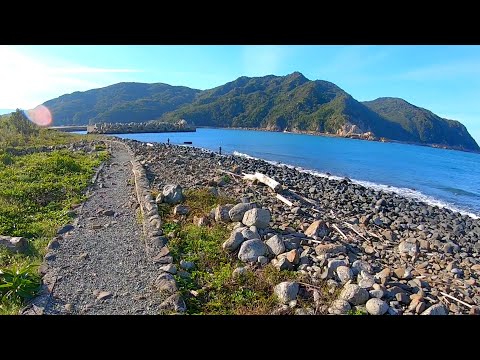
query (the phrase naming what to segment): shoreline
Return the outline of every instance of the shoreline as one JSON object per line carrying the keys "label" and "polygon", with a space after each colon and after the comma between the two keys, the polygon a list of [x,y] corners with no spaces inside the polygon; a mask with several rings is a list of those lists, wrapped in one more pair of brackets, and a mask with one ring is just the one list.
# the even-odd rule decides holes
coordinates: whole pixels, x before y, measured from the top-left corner
{"label": "shoreline", "polygon": [[[341,181],[347,179],[353,183],[374,190],[386,192],[400,196],[432,206],[436,206],[439,208],[444,208],[458,213],[462,215],[471,217],[473,219],[480,219],[480,214],[475,213],[470,210],[460,208],[455,205],[434,197],[423,193],[417,190],[408,188],[401,188],[396,186],[373,182],[369,181],[343,177],[327,173],[323,173],[316,170],[279,162],[258,158],[245,154],[234,151],[231,155],[263,161],[278,167],[286,166],[300,172],[310,174],[317,177],[325,178],[337,181]],[[404,191],[412,193],[418,193],[410,196],[406,195]],[[421,197],[428,198],[422,201]]]}
{"label": "shoreline", "polygon": [[[459,206],[442,199],[424,193],[415,189],[400,187],[367,180],[348,178],[348,180],[354,183],[376,191],[381,190],[393,194],[404,197],[411,200],[421,202],[426,205],[435,206],[439,208],[444,208],[476,220],[480,218],[480,213],[477,213],[470,209],[463,209]],[[234,153],[222,155],[223,156],[227,156],[231,155],[258,160],[280,167],[285,166],[318,177],[323,177],[338,181],[345,179],[345,177],[328,173],[323,173],[314,169],[305,168],[291,164],[281,163],[281,162],[254,157],[250,155],[234,151]],[[178,146],[185,146],[205,150],[203,151],[216,153],[216,151],[190,145],[178,144]],[[225,129],[223,128],[215,128],[207,127],[205,128],[218,129]],[[239,130],[246,130],[244,129],[236,129]],[[224,128],[228,130],[231,128]],[[164,144],[160,142],[159,144]]]}
{"label": "shoreline", "polygon": [[267,132],[271,132],[291,134],[296,134],[327,137],[334,138],[339,138],[383,143],[392,143],[426,147],[445,150],[459,151],[464,152],[476,154],[480,155],[479,151],[470,150],[461,148],[454,147],[438,144],[431,144],[412,142],[402,141],[383,138],[381,139],[378,138],[372,139],[358,137],[346,136],[309,131],[289,131],[271,130],[264,128],[255,128],[233,127],[224,127],[202,126],[196,126],[196,128],[214,129],[237,130],[262,131]]}
{"label": "shoreline", "polygon": [[[220,155],[212,151],[191,146],[169,145],[161,143],[149,144],[135,140],[121,139],[131,147],[136,158],[145,168],[152,191],[159,191],[169,184],[178,184],[185,190],[208,189],[213,193],[233,199],[237,202],[251,202],[271,213],[270,225],[260,234],[265,241],[274,234],[281,236],[290,244],[294,241],[301,241],[298,254],[306,257],[319,242],[319,248],[346,245],[345,255],[334,254],[320,255],[311,263],[295,266],[297,270],[310,275],[314,279],[326,279],[336,287],[339,281],[334,272],[326,271],[334,264],[342,263],[352,267],[356,260],[370,263],[371,275],[363,275],[357,279],[359,286],[366,286],[368,291],[376,281],[379,298],[389,299],[393,314],[419,314],[425,310],[425,305],[418,304],[418,299],[426,298],[430,304],[445,304],[442,292],[473,306],[480,306],[480,220],[443,208],[384,191],[380,191],[357,184],[348,179],[333,179],[302,172],[298,169],[275,165],[262,160],[231,155]],[[291,206],[279,199],[271,189],[263,184],[244,180],[242,174],[253,174],[259,172],[281,183],[282,188],[278,193],[291,202]],[[323,221],[330,230],[328,235],[308,240],[307,230],[313,222]],[[466,314],[471,309],[457,304],[446,303],[451,313]],[[281,266],[280,254],[272,264]],[[375,291],[370,297],[378,297]]]}
{"label": "shoreline", "polygon": [[[211,150],[189,145],[167,145],[163,143],[154,143],[147,146],[147,142],[118,138],[122,141],[139,145],[150,153],[154,153],[156,149],[164,147],[171,149],[177,148],[195,153],[196,156],[200,156],[222,160],[233,161],[238,164],[246,164],[251,168],[260,167],[260,170],[266,170],[263,168],[268,167],[270,175],[274,177],[282,177],[282,172],[289,171],[294,173],[300,177],[307,177],[315,182],[322,183],[322,185],[328,184],[337,186],[346,184],[358,190],[370,193],[375,196],[384,196],[413,204],[417,206],[430,208],[440,212],[457,216],[475,222],[480,226],[480,216],[473,213],[461,213],[466,211],[464,210],[460,211],[436,205],[433,205],[421,200],[391,191],[370,187],[358,182],[363,182],[360,180],[354,180],[340,176],[326,174],[324,175],[314,170],[305,169],[297,166],[285,164],[253,157],[247,155],[248,157],[233,154],[224,154],[220,155],[216,152]],[[379,184],[374,185],[385,186],[389,185]],[[302,194],[308,196],[308,192]],[[134,146],[137,150],[139,148]]]}

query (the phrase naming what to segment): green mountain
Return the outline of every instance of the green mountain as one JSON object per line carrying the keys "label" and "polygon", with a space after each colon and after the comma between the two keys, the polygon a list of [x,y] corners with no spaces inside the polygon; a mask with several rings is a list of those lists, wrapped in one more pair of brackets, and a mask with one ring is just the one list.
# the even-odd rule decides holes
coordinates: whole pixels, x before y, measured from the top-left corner
{"label": "green mountain", "polygon": [[337,133],[344,127],[350,127],[355,124],[361,132],[372,132],[376,135],[406,141],[410,140],[409,133],[396,123],[388,121],[381,116],[359,102],[333,83],[325,81],[310,81],[300,73],[296,72],[287,76],[269,76],[253,78],[242,77],[230,83],[199,93],[195,101],[185,105],[175,111],[164,114],[161,120],[168,121],[182,118],[199,126],[238,127],[263,128],[273,130],[303,131]]}
{"label": "green mountain", "polygon": [[465,150],[480,151],[478,146],[463,125],[456,121],[443,119],[428,111],[414,106],[400,99],[383,98],[368,102],[359,102],[333,83],[319,80],[311,81],[298,72],[286,76],[242,77],[218,87],[203,91],[163,84],[119,83],[108,87],[65,95],[44,104],[52,110],[55,125],[77,125],[102,122],[139,122],[155,119],[159,121],[177,121],[182,118],[197,126],[260,128],[277,131],[318,132],[348,136],[371,132],[375,137],[407,142],[450,147]]}
{"label": "green mountain", "polygon": [[468,132],[465,126],[458,121],[441,118],[430,111],[426,109],[415,106],[402,99],[385,97],[370,101],[363,102],[367,107],[389,120],[398,124],[411,135],[412,141],[420,143],[444,145],[455,148],[461,148],[471,150],[479,150],[478,145]]}
{"label": "green mountain", "polygon": [[119,83],[107,87],[63,95],[55,99],[49,100],[43,104],[51,110],[55,126],[68,125],[84,125],[105,122],[140,122],[154,119],[187,103],[191,103],[199,90],[181,86],[173,86],[161,83],[148,84],[144,83]]}

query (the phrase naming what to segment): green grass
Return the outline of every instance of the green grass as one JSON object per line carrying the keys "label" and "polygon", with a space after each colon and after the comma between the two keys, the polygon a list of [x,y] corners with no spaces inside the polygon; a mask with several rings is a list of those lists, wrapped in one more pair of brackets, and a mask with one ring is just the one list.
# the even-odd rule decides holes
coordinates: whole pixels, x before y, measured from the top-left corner
{"label": "green grass", "polygon": [[256,314],[269,314],[279,305],[273,294],[273,287],[280,282],[288,280],[301,280],[307,282],[299,273],[287,271],[279,271],[271,265],[255,270],[247,270],[246,274],[239,278],[231,277],[236,266],[246,266],[233,255],[224,251],[221,246],[231,233],[224,224],[217,224],[207,227],[198,227],[192,224],[190,219],[195,215],[202,216],[209,212],[211,208],[220,203],[232,202],[232,199],[220,198],[211,195],[206,188],[187,191],[185,202],[191,207],[192,211],[186,221],[173,223],[171,215],[167,217],[167,221],[162,225],[165,233],[174,232],[175,236],[169,241],[168,246],[175,263],[179,264],[181,260],[192,261],[195,265],[194,270],[190,271],[189,276],[183,276],[179,273],[175,277],[187,306],[187,314],[235,314],[239,315]]}
{"label": "green grass", "polygon": [[347,315],[368,315],[368,314],[365,310],[361,309],[352,309],[347,311]]}
{"label": "green grass", "polygon": [[185,192],[185,204],[189,206],[190,210],[190,216],[203,216],[208,215],[211,209],[218,205],[224,205],[230,203],[235,203],[234,199],[222,196],[216,196],[211,193],[208,188],[201,188],[199,189],[190,189]]}
{"label": "green grass", "polygon": [[12,268],[0,269],[0,308],[4,303],[6,308],[16,308],[21,305],[23,301],[31,298],[36,295],[41,285],[41,280],[34,265],[30,263],[23,263],[25,264],[12,266]]}
{"label": "green grass", "polygon": [[24,274],[24,269],[28,269],[29,276],[25,275],[19,283],[12,281],[18,289],[13,297],[12,292],[2,293],[0,284],[0,313],[16,313],[23,300],[27,298],[23,292],[21,284],[27,284],[30,279],[34,283],[33,266],[38,265],[46,251],[45,248],[49,240],[54,237],[58,228],[72,220],[69,211],[74,205],[79,204],[85,199],[84,192],[98,165],[108,157],[108,153],[104,151],[89,154],[81,152],[71,152],[63,150],[46,153],[41,152],[22,156],[14,156],[0,149],[0,234],[7,236],[21,236],[29,239],[29,245],[25,254],[13,254],[5,249],[0,249],[0,270],[5,274],[14,274],[19,270],[20,274]]}

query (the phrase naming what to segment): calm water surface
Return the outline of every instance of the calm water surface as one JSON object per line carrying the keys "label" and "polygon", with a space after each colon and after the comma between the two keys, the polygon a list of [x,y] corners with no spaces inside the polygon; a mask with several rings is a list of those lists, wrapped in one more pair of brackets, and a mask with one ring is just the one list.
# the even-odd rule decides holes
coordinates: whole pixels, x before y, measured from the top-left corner
{"label": "calm water surface", "polygon": [[115,135],[120,137],[142,141],[166,143],[168,138],[172,144],[181,144],[185,141],[191,141],[194,146],[216,151],[222,146],[222,153],[231,153],[258,158],[274,162],[295,166],[322,176],[328,172],[334,177],[347,177],[363,185],[397,193],[433,204],[480,216],[480,155],[471,153],[395,143],[383,143],[349,139],[285,133],[243,130],[211,129],[202,128],[192,133],[152,133]]}

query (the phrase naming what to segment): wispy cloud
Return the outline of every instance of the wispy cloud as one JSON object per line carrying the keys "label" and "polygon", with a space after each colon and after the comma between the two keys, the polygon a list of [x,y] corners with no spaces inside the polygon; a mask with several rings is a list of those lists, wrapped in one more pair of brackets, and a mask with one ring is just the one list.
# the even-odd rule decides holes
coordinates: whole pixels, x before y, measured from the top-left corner
{"label": "wispy cloud", "polygon": [[284,61],[289,52],[288,46],[276,45],[249,45],[244,47],[243,48],[243,62],[244,74],[251,76],[258,76],[274,74],[278,73],[281,69]]}
{"label": "wispy cloud", "polygon": [[0,46],[0,77],[2,85],[0,89],[0,108],[31,108],[49,99],[65,93],[70,93],[74,91],[82,91],[111,84],[113,74],[139,73],[139,70],[133,69],[90,67],[66,62],[62,59],[41,59],[24,53],[12,46]]}
{"label": "wispy cloud", "polygon": [[70,74],[74,74],[95,73],[135,73],[142,72],[142,70],[132,69],[119,69],[107,68],[85,67],[74,67],[70,68],[55,68],[51,69],[53,73]]}
{"label": "wispy cloud", "polygon": [[395,78],[405,80],[443,80],[476,75],[480,75],[480,61],[476,59],[474,60],[464,60],[447,63],[439,63],[427,66],[416,68],[396,75]]}

